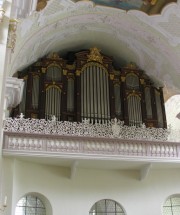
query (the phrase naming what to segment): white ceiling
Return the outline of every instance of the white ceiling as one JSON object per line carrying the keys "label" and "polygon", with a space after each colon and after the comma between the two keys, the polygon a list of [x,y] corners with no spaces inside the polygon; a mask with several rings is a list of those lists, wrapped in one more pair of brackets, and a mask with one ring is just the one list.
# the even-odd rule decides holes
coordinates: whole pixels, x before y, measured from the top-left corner
{"label": "white ceiling", "polygon": [[120,66],[132,61],[134,62],[149,75],[166,87],[166,92],[171,95],[180,93],[180,4],[180,0],[176,3],[170,4],[164,8],[161,15],[150,16],[140,11],[125,11],[118,9],[94,5],[91,1],[82,1],[74,3],[70,0],[50,0],[45,9],[40,12],[35,12],[30,16],[20,21],[18,25],[16,44],[15,50],[11,57],[11,62],[9,65],[9,75],[13,75],[18,70],[22,69],[50,52],[55,51],[59,52],[61,56],[70,51],[85,49],[95,46],[101,49],[103,53],[113,57],[116,64]]}

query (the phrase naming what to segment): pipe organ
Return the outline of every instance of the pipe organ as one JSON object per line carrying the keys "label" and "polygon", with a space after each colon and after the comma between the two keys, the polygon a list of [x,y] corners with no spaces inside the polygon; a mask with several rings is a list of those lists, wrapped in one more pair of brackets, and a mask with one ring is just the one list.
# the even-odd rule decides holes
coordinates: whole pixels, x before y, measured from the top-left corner
{"label": "pipe organ", "polygon": [[53,53],[41,59],[23,71],[18,72],[18,77],[25,80],[23,99],[19,106],[12,110],[12,116],[17,116],[22,112],[28,118],[44,118],[50,121],[54,115],[57,120],[68,121],[75,121],[80,122],[87,119],[92,123],[106,123],[110,120],[116,118],[125,122],[126,125],[135,126],[141,126],[142,123],[145,123],[147,127],[166,127],[166,121],[163,96],[162,88],[155,86],[148,76],[133,63],[128,64],[127,66],[119,69],[114,69],[112,58],[100,53],[97,47],[71,54],[71,57],[61,58],[57,53]]}

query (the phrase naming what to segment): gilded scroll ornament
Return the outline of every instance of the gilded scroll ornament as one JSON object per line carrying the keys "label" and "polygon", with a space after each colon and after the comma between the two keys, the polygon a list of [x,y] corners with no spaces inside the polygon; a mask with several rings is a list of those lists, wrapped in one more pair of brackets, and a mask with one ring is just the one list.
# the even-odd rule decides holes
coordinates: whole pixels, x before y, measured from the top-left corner
{"label": "gilded scroll ornament", "polygon": [[46,68],[42,68],[41,67],[42,73],[46,73]]}
{"label": "gilded scroll ornament", "polygon": [[132,69],[137,69],[138,68],[136,64],[134,62],[130,62],[126,67]]}
{"label": "gilded scroll ornament", "polygon": [[103,63],[103,57],[100,53],[100,50],[95,47],[90,49],[90,53],[91,54],[87,55],[88,59],[87,62],[91,61],[95,61],[101,63]]}
{"label": "gilded scroll ornament", "polygon": [[67,75],[67,70],[64,69],[63,71],[63,75]]}
{"label": "gilded scroll ornament", "polygon": [[59,53],[52,52],[54,53],[50,53],[48,56],[48,58],[55,59],[60,59],[59,55],[57,54]]}
{"label": "gilded scroll ornament", "polygon": [[14,51],[14,50],[16,42],[16,32],[17,28],[18,20],[14,19],[11,19],[9,23],[9,29],[8,33],[7,46],[9,49],[10,47],[13,53]]}
{"label": "gilded scroll ornament", "polygon": [[66,67],[68,70],[75,70],[75,64],[69,65],[71,64],[67,64]]}
{"label": "gilded scroll ornament", "polygon": [[121,79],[122,83],[123,81],[124,83],[126,78],[122,76]]}
{"label": "gilded scroll ornament", "polygon": [[114,80],[114,74],[110,74],[110,80]]}
{"label": "gilded scroll ornament", "polygon": [[80,76],[81,71],[80,70],[76,70],[76,76]]}
{"label": "gilded scroll ornament", "polygon": [[142,84],[146,83],[144,81],[144,79],[140,79],[140,83]]}

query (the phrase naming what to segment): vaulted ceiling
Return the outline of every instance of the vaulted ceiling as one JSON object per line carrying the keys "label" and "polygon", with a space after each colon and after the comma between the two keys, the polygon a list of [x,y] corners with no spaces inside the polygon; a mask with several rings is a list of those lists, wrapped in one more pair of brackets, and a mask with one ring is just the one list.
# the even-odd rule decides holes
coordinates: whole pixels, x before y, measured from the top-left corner
{"label": "vaulted ceiling", "polygon": [[70,0],[49,0],[45,8],[40,12],[36,12],[19,22],[17,31],[16,46],[10,60],[9,69],[11,75],[31,64],[40,58],[46,55],[50,52],[58,52],[62,56],[69,51],[76,51],[96,46],[105,54],[113,57],[116,65],[121,66],[133,61],[150,76],[156,81],[165,86],[166,97],[180,92],[180,12],[180,0],[176,3],[169,4],[162,10],[161,14],[150,16],[143,12],[136,10],[124,11],[124,10],[96,5],[91,1],[82,1],[74,2]]}

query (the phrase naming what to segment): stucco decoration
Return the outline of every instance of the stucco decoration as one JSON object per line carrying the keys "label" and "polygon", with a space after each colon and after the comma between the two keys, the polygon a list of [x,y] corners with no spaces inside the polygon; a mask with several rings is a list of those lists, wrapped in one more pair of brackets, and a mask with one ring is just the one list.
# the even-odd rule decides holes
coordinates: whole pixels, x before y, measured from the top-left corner
{"label": "stucco decoration", "polygon": [[[166,77],[170,72],[171,81],[167,87],[169,88],[180,89],[180,82],[176,81],[180,79],[180,51],[179,22],[177,22],[179,19],[180,2],[171,4],[164,8],[161,15],[153,16],[149,16],[142,12],[131,10],[127,12],[123,10],[99,6],[90,1],[80,1],[74,4],[71,0],[66,0],[59,1],[55,0],[51,0],[45,8],[39,13],[35,12],[29,17],[23,20],[18,26],[18,32],[16,46],[9,69],[11,75],[37,60],[50,52],[60,52],[64,54],[71,50],[77,51],[81,49],[87,49],[93,46],[100,48],[103,52],[114,57],[115,64],[122,66],[128,62],[134,62],[150,76],[162,82],[162,86],[166,81]],[[25,23],[31,23],[27,29]],[[174,35],[172,32],[176,32]]]}
{"label": "stucco decoration", "polygon": [[179,129],[180,127],[180,119],[177,117],[180,112],[180,95],[175,95],[170,98],[169,98],[165,104],[166,115],[168,124],[170,124],[173,129]]}
{"label": "stucco decoration", "polygon": [[15,78],[9,77],[8,79],[7,77],[6,84],[6,88],[5,95],[6,103],[5,108],[9,109],[17,106],[21,101],[23,92],[24,82],[22,79]]}

